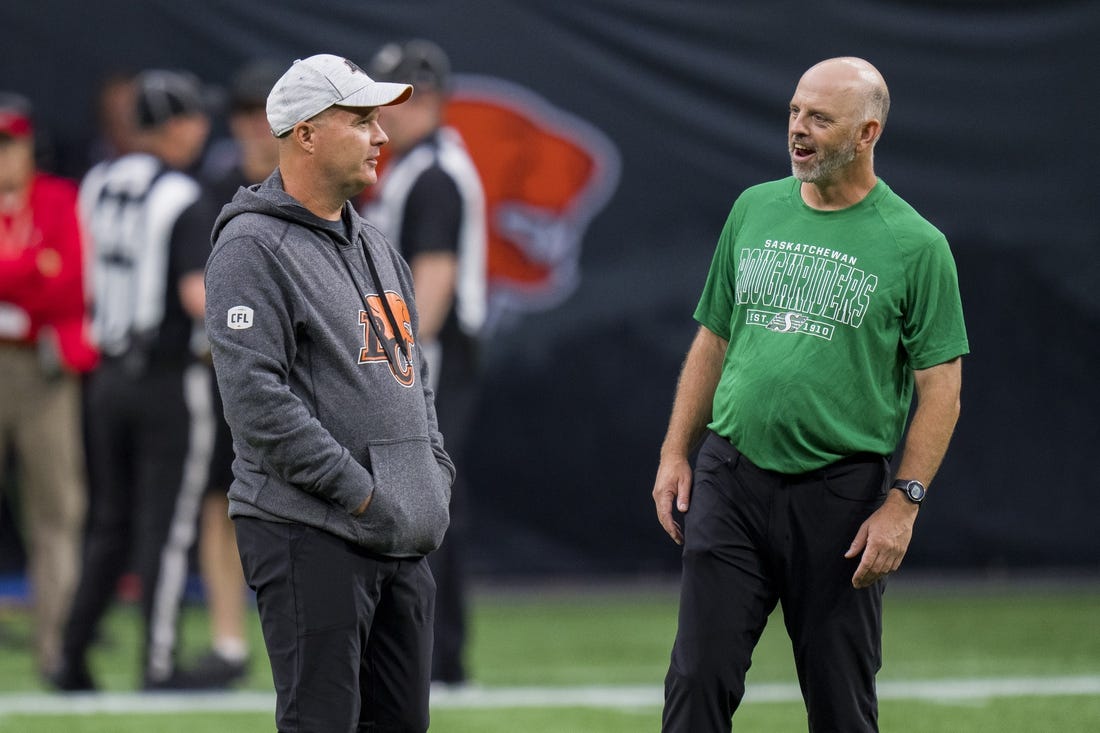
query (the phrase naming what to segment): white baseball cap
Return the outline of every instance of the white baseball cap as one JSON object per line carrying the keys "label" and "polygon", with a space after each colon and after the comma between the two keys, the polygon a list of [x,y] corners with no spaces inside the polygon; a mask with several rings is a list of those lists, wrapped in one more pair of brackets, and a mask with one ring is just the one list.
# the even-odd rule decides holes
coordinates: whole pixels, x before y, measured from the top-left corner
{"label": "white baseball cap", "polygon": [[305,59],[296,60],[274,85],[267,98],[266,113],[273,134],[277,137],[283,136],[297,124],[311,118],[332,106],[363,107],[374,107],[394,105],[405,101],[412,95],[413,87],[409,84],[374,81],[356,64],[345,58],[328,54],[318,54]]}

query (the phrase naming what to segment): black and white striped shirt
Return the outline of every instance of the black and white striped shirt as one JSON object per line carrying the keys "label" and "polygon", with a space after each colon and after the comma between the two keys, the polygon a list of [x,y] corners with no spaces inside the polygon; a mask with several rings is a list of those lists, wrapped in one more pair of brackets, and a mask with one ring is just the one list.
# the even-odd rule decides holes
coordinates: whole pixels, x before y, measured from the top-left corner
{"label": "black and white striped shirt", "polygon": [[183,172],[172,170],[154,156],[137,152],[96,166],[85,176],[80,189],[80,209],[89,245],[89,290],[93,298],[93,338],[106,357],[119,357],[138,349],[145,349],[147,358],[184,362],[190,354],[195,323],[184,311],[178,295],[178,281],[185,273],[202,270],[209,252],[210,217],[206,213],[199,183]]}

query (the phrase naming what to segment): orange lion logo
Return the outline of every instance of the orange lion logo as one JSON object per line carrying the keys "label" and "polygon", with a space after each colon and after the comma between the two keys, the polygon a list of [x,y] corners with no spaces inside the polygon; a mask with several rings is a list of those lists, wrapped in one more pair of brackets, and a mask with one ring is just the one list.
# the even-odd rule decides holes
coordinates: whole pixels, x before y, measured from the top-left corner
{"label": "orange lion logo", "polygon": [[[514,319],[518,313],[554,308],[572,293],[578,283],[581,245],[587,226],[608,202],[618,185],[621,164],[618,149],[605,134],[586,121],[556,107],[527,88],[499,78],[456,74],[454,88],[446,109],[446,124],[459,132],[479,174],[485,197],[487,224],[487,270],[488,312],[483,335]],[[383,146],[379,171],[384,168],[390,153]],[[362,196],[365,203],[374,193],[369,186]]]}
{"label": "orange lion logo", "polygon": [[483,181],[488,221],[488,247],[487,254],[489,309],[486,332],[515,312],[553,308],[570,295],[578,283],[581,246],[586,227],[612,196],[619,180],[620,156],[613,142],[591,124],[560,109],[525,87],[497,78],[457,74],[445,122],[460,133]]}
{"label": "orange lion logo", "polygon": [[416,380],[413,365],[406,355],[412,353],[414,339],[410,313],[406,303],[396,292],[385,291],[386,299],[401,331],[400,335],[403,346],[399,343],[381,299],[378,295],[368,295],[366,300],[369,311],[360,311],[359,320],[363,328],[364,346],[360,349],[359,364],[386,362],[394,378],[404,387],[411,387]]}

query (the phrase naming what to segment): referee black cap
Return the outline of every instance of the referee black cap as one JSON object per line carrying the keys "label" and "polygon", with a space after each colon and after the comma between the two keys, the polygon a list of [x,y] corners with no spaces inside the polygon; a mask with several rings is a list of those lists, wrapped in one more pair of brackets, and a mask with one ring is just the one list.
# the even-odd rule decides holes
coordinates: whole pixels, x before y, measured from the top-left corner
{"label": "referee black cap", "polygon": [[372,78],[382,81],[408,83],[419,89],[429,89],[439,91],[447,91],[450,87],[450,61],[445,52],[434,42],[423,39],[414,39],[401,43],[395,42],[387,44],[377,51],[370,63],[367,72]]}
{"label": "referee black cap", "polygon": [[231,111],[249,111],[253,109],[264,109],[270,91],[283,74],[287,65],[272,59],[261,58],[249,62],[237,70],[231,80],[229,91],[229,106]]}
{"label": "referee black cap", "polygon": [[155,128],[176,117],[210,113],[215,102],[193,74],[183,71],[157,70],[149,70],[139,73],[136,79],[136,109],[138,126],[143,129]]}

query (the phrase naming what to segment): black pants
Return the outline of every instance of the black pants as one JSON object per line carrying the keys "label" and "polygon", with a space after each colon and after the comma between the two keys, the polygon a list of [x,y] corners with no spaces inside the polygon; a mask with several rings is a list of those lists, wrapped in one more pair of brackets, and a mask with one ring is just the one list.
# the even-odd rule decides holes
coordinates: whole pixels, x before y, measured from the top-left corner
{"label": "black pants", "polygon": [[664,733],[705,733],[731,730],[731,719],[744,694],[744,682],[754,648],[776,603],[781,604],[812,733],[877,731],[876,674],[881,665],[881,622],[884,581],[858,591],[850,583],[859,559],[843,558],[861,523],[884,501],[889,466],[882,456],[854,456],[818,471],[797,475],[778,474],[755,467],[726,440],[710,432],[701,448],[696,465],[690,509],[686,514],[681,597],[678,630],[665,683]]}
{"label": "black pants", "polygon": [[234,521],[245,578],[255,593],[276,690],[276,724],[280,733],[424,732],[428,728],[434,582],[426,560],[382,558],[326,532],[299,524],[282,524],[238,516]]}
{"label": "black pants", "polygon": [[213,417],[210,402],[209,370],[199,364],[156,367],[137,376],[120,361],[107,360],[89,377],[87,399],[87,455],[92,487],[80,579],[63,636],[63,665],[82,669],[102,617],[114,598],[119,577],[133,564],[141,583],[145,635],[142,678],[147,686],[166,681],[174,674],[179,610],[188,574],[188,555],[196,534],[198,509],[205,485],[213,439]]}

